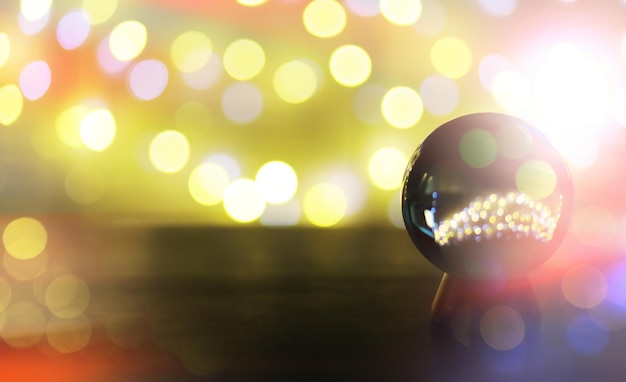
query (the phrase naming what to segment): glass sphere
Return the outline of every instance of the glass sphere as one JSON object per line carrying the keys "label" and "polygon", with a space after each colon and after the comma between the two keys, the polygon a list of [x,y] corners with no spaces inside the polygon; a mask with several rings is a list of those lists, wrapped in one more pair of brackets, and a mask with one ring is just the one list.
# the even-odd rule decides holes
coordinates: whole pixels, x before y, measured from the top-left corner
{"label": "glass sphere", "polygon": [[402,194],[402,213],[407,231],[419,251],[432,263],[447,274],[469,279],[500,279],[522,276],[541,265],[553,254],[565,235],[570,218],[573,198],[573,187],[571,177],[564,159],[538,130],[520,119],[497,113],[477,113],[463,116],[445,123],[430,134],[417,149],[409,162],[405,175]]}

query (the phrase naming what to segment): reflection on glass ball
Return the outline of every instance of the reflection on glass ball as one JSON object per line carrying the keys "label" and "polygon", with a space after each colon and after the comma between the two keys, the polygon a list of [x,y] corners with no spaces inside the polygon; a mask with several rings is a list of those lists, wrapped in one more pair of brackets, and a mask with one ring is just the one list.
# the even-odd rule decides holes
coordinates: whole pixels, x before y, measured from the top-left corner
{"label": "reflection on glass ball", "polygon": [[457,118],[444,124],[431,133],[417,149],[408,165],[404,180],[402,196],[402,211],[407,230],[415,245],[426,258],[444,272],[460,277],[474,279],[491,279],[521,276],[543,264],[552,254],[561,242],[569,224],[573,194],[572,181],[565,161],[538,130],[520,119],[498,113],[478,113]]}

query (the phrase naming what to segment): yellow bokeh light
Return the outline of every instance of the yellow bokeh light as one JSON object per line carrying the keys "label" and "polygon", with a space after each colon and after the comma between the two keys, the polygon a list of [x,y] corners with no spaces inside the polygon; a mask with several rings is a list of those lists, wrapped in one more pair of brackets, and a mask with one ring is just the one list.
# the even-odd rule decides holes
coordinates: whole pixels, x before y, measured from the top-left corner
{"label": "yellow bokeh light", "polygon": [[388,147],[384,147],[375,152],[369,160],[368,169],[368,173],[373,183],[378,187],[384,190],[390,190],[397,189],[401,186],[408,158],[403,152],[396,148]]}
{"label": "yellow bokeh light", "polygon": [[293,168],[287,163],[280,161],[272,161],[263,165],[259,170],[256,175],[255,181],[260,192],[268,203],[279,204],[289,201],[294,195],[297,189],[298,182],[297,175]]}
{"label": "yellow bokeh light", "polygon": [[83,315],[73,318],[67,319],[56,317],[52,317],[47,324],[46,333],[47,340],[50,346],[61,354],[69,354],[78,352],[84,348],[88,344],[92,334],[92,326],[90,321]]}
{"label": "yellow bokeh light", "polygon": [[4,230],[2,238],[5,250],[12,256],[18,259],[30,259],[39,255],[46,247],[48,235],[44,226],[36,219],[28,217],[23,217],[11,221]]}
{"label": "yellow bokeh light", "polygon": [[237,0],[238,3],[242,5],[252,7],[261,5],[267,2],[267,0]]}
{"label": "yellow bokeh light", "polygon": [[82,0],[82,9],[85,14],[89,20],[90,23],[94,25],[103,23],[107,21],[112,17],[116,10],[118,5],[118,0]]}
{"label": "yellow bokeh light", "polygon": [[489,131],[478,128],[474,128],[464,133],[459,141],[459,152],[464,162],[474,168],[483,168],[489,166],[496,160],[498,153],[498,143],[496,139]]}
{"label": "yellow bokeh light", "polygon": [[257,186],[253,180],[244,178],[233,181],[225,190],[223,200],[225,209],[228,215],[234,220],[241,223],[249,223],[259,218],[265,210],[265,201],[260,192]]}
{"label": "yellow bokeh light", "polygon": [[518,190],[522,193],[526,194],[530,198],[534,200],[540,200],[549,196],[555,191],[557,183],[557,177],[555,172],[551,165],[546,162],[539,160],[532,160],[523,163],[517,170],[515,179]]}
{"label": "yellow bokeh light", "polygon": [[334,79],[343,86],[352,87],[358,86],[365,82],[370,77],[372,66],[371,60],[367,52],[361,47],[354,45],[345,45],[338,48],[332,53],[329,64],[331,73]]}
{"label": "yellow bokeh light", "polygon": [[464,76],[470,69],[472,62],[472,52],[468,45],[463,41],[457,38],[451,37],[445,37],[436,41],[431,50],[430,54],[431,60],[436,70],[441,74],[452,79],[456,79]]}
{"label": "yellow bokeh light", "polygon": [[290,103],[301,103],[309,99],[316,91],[318,84],[318,78],[313,68],[305,62],[296,60],[285,63],[278,68],[274,76],[273,83],[275,89],[279,97],[283,100]]}
{"label": "yellow bokeh light", "polygon": [[166,173],[175,173],[181,170],[186,164],[188,160],[190,152],[188,141],[184,134],[173,130],[168,130],[160,133],[153,138],[149,148],[149,157],[152,164],[158,171]]}
{"label": "yellow bokeh light", "polygon": [[242,81],[248,80],[256,76],[262,69],[265,63],[265,54],[263,48],[255,41],[248,39],[241,39],[233,42],[226,49],[223,58],[223,64],[226,71],[232,78]]}
{"label": "yellow bokeh light", "polygon": [[10,40],[7,34],[5,33],[0,33],[0,68],[5,65],[5,64],[8,60],[10,56],[11,50],[11,45]]}
{"label": "yellow bokeh light", "polygon": [[21,92],[17,85],[12,84],[6,85],[0,88],[0,124],[7,126],[11,125],[18,119],[22,112],[23,106],[23,97]]}
{"label": "yellow bokeh light", "polygon": [[82,146],[83,142],[80,131],[83,118],[88,114],[89,110],[85,105],[75,105],[65,110],[57,116],[55,123],[55,131],[59,139],[68,146],[76,148]]}
{"label": "yellow bokeh light", "polygon": [[84,116],[80,125],[80,136],[83,143],[89,148],[94,151],[102,151],[109,147],[115,136],[116,128],[115,119],[109,110],[105,109],[96,109]]}
{"label": "yellow bokeh light", "polygon": [[530,86],[528,80],[519,72],[511,70],[503,70],[495,75],[493,79],[491,90],[494,98],[500,107],[501,107],[506,111],[514,113],[522,110],[528,105],[530,98]]}
{"label": "yellow bokeh light", "polygon": [[7,307],[1,316],[2,324],[0,327],[0,335],[6,344],[14,348],[25,349],[37,345],[45,334],[46,326],[46,318],[40,308],[34,304],[29,302],[17,302]]}
{"label": "yellow bokeh light", "polygon": [[397,128],[405,129],[413,126],[421,119],[423,112],[423,101],[418,92],[411,88],[403,86],[399,86],[390,89],[385,94],[382,100],[381,109],[383,116],[388,123]]}
{"label": "yellow bokeh light", "polygon": [[[48,264],[48,256],[45,250],[41,254],[31,259],[17,259],[5,252],[2,258],[2,264],[7,275],[16,280],[23,281],[32,281],[42,274],[45,270]],[[2,286],[0,282],[0,313],[2,310]]]}
{"label": "yellow bokeh light", "polygon": [[323,227],[328,227],[336,225],[345,217],[347,210],[347,197],[341,188],[331,183],[320,183],[309,189],[304,198],[303,203],[303,210],[304,214],[309,221],[316,226]]}
{"label": "yellow bokeh light", "polygon": [[86,283],[81,279],[75,276],[69,274],[60,276],[51,281],[46,289],[45,296],[45,304],[54,316],[65,319],[69,319],[77,317],[83,314],[86,310],[89,304],[91,297],[90,291]]}
{"label": "yellow bokeh light", "polygon": [[344,8],[339,2],[332,0],[313,0],[305,7],[303,14],[303,20],[306,30],[311,34],[317,37],[326,38],[336,36],[344,30],[346,23],[346,14]]}
{"label": "yellow bokeh light", "polygon": [[20,0],[20,11],[26,20],[31,21],[37,20],[42,18],[49,12],[52,5],[52,0]]}
{"label": "yellow bokeh light", "polygon": [[92,204],[98,201],[104,194],[106,187],[106,182],[102,173],[96,168],[87,164],[78,164],[69,171],[65,179],[65,190],[70,199],[79,204],[84,205]]}
{"label": "yellow bokeh light", "polygon": [[213,47],[212,42],[208,36],[201,32],[197,31],[188,31],[178,36],[172,44],[170,51],[170,57],[176,68],[184,73],[190,73],[198,71],[207,64],[211,57]]}
{"label": "yellow bokeh light", "polygon": [[400,25],[410,25],[415,23],[419,19],[422,12],[422,5],[421,0],[380,0],[380,9],[383,17],[393,24]]}
{"label": "yellow bokeh light", "polygon": [[118,60],[123,62],[132,60],[141,54],[145,47],[147,42],[147,31],[145,26],[140,22],[133,20],[129,20],[120,23],[114,27],[109,36],[109,48],[113,56]]}
{"label": "yellow bokeh light", "polygon": [[191,173],[188,182],[188,189],[193,199],[199,204],[209,206],[219,204],[222,200],[224,193],[230,182],[230,178],[226,169],[218,164],[209,162],[198,165]]}

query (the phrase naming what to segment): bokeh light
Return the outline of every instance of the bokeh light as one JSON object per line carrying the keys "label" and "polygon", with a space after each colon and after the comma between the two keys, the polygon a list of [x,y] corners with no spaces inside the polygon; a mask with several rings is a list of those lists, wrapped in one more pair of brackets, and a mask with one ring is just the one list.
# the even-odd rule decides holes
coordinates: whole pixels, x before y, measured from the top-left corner
{"label": "bokeh light", "polygon": [[420,33],[429,36],[435,36],[441,33],[446,27],[448,18],[446,8],[437,0],[422,0],[422,8],[421,15],[413,27]]}
{"label": "bokeh light", "polygon": [[422,5],[421,0],[380,0],[380,9],[382,14],[386,20],[393,24],[400,25],[407,25],[414,24],[419,19],[422,12]]}
{"label": "bokeh light", "polygon": [[306,193],[303,202],[303,211],[306,218],[314,225],[320,227],[330,227],[339,223],[345,216],[347,208],[347,197],[340,187],[331,183],[319,183],[310,188]]}
{"label": "bokeh light", "polygon": [[109,34],[102,39],[98,45],[97,52],[97,59],[99,67],[107,74],[112,75],[116,75],[120,74],[128,67],[129,63],[128,61],[123,61],[116,58],[112,53],[109,41]]}
{"label": "bokeh light", "polygon": [[207,63],[199,69],[197,71],[188,73],[184,72],[182,74],[182,79],[190,88],[200,90],[205,90],[213,86],[221,79],[223,72],[223,67],[221,58],[214,53],[212,53]]}
{"label": "bokeh light", "polygon": [[89,342],[92,336],[92,325],[88,318],[81,316],[65,319],[54,316],[48,321],[46,329],[46,337],[49,344],[53,349],[62,354],[67,354],[76,353],[84,349]]}
{"label": "bokeh light", "polygon": [[609,335],[607,331],[599,327],[593,322],[589,316],[585,315],[580,315],[571,320],[568,325],[566,334],[569,344],[577,351],[583,354],[590,355],[600,354],[606,347],[609,341]]}
{"label": "bokeh light", "polygon": [[64,49],[69,50],[75,49],[81,46],[88,38],[91,28],[90,22],[85,14],[82,10],[75,10],[69,12],[62,17],[57,26],[56,34],[58,42]]}
{"label": "bokeh light", "polygon": [[81,135],[80,129],[84,118],[89,112],[89,107],[79,104],[70,107],[61,112],[57,117],[55,123],[55,131],[58,138],[68,146],[76,148],[80,147],[84,144]]}
{"label": "bokeh light", "polygon": [[264,104],[263,95],[259,89],[255,84],[248,82],[237,82],[230,85],[224,92],[221,99],[221,106],[224,113],[229,120],[238,124],[247,124],[256,120],[262,112]]}
{"label": "bokeh light", "polygon": [[460,101],[460,93],[455,81],[446,77],[439,75],[434,75],[425,79],[420,86],[419,93],[421,95],[424,107],[430,114],[441,116],[446,115],[454,111],[457,107]]}
{"label": "bokeh light", "polygon": [[491,54],[481,59],[479,66],[479,75],[482,86],[488,91],[492,91],[493,81],[498,74],[504,71],[514,71],[514,65],[507,57],[496,54]]}
{"label": "bokeh light", "polygon": [[344,0],[345,4],[348,9],[353,13],[359,16],[364,17],[371,17],[380,14],[379,0]]}
{"label": "bokeh light", "polygon": [[335,36],[342,32],[345,27],[347,18],[343,6],[338,2],[334,0],[312,0],[305,8],[303,12],[303,20],[305,28],[308,32],[314,36],[322,38],[327,38]]}
{"label": "bokeh light", "polygon": [[517,5],[518,0],[477,0],[482,8],[489,13],[496,16],[507,16],[511,14],[515,9]]}
{"label": "bokeh light", "polygon": [[265,53],[260,44],[255,41],[248,39],[241,39],[233,42],[226,48],[223,57],[223,64],[226,71],[231,77],[237,80],[243,81],[251,79],[261,72],[265,64]]}
{"label": "bokeh light", "polygon": [[402,129],[413,127],[421,119],[423,112],[423,101],[418,92],[411,88],[404,86],[398,86],[390,89],[385,93],[381,103],[381,109],[383,116],[388,123],[393,126]]}
{"label": "bokeh light", "polygon": [[162,94],[168,83],[168,71],[166,66],[160,61],[152,59],[148,59],[137,63],[131,70],[128,77],[129,89],[134,96],[141,100],[151,100]]}
{"label": "bokeh light", "polygon": [[45,335],[46,325],[46,319],[41,309],[35,305],[29,302],[18,302],[7,307],[1,315],[2,325],[0,325],[0,335],[6,344],[14,348],[23,349],[29,348],[38,344]]}
{"label": "bokeh light", "polygon": [[579,308],[589,309],[597,306],[602,303],[607,296],[607,282],[606,278],[602,272],[593,266],[584,265],[577,265],[566,272],[562,279],[561,288],[563,295],[569,303]]}
{"label": "bokeh light", "polygon": [[147,42],[147,31],[145,26],[140,22],[133,20],[129,20],[117,24],[112,30],[109,36],[109,45],[112,55],[117,59],[121,61],[129,61],[135,58],[141,54],[145,47]]}
{"label": "bokeh light", "polygon": [[170,49],[170,57],[176,68],[180,71],[186,73],[196,72],[206,65],[211,57],[213,46],[211,39],[204,33],[197,31],[187,31],[178,36],[174,41]]}
{"label": "bokeh light", "polygon": [[65,189],[68,196],[72,201],[81,205],[87,205],[92,204],[100,200],[104,194],[106,189],[106,180],[101,170],[94,166],[89,164],[78,164],[71,168],[67,174],[65,180]]}
{"label": "bokeh light", "polygon": [[298,184],[297,174],[289,164],[281,161],[272,161],[264,164],[258,171],[256,175],[255,181],[259,191],[268,203],[275,204],[281,204],[290,200],[296,192]]}
{"label": "bokeh light", "polygon": [[441,74],[447,77],[455,79],[460,78],[467,74],[472,64],[472,52],[468,45],[463,41],[454,37],[445,37],[436,41],[432,46],[430,54],[431,61],[435,69]]}
{"label": "bokeh light", "polygon": [[370,158],[368,166],[368,173],[373,183],[378,187],[384,190],[390,190],[397,189],[401,186],[406,166],[408,162],[408,157],[399,149],[391,147],[384,147],[375,152]]}
{"label": "bokeh light", "polygon": [[179,171],[186,165],[189,158],[190,150],[188,141],[185,135],[178,131],[172,130],[166,130],[156,135],[152,140],[149,147],[149,156],[151,164],[159,171],[165,173],[175,173]]}
{"label": "bokeh light", "polygon": [[47,307],[54,316],[63,319],[70,319],[78,317],[84,313],[89,305],[91,298],[91,293],[86,283],[80,278],[73,275],[67,274],[58,277],[51,281],[45,292],[45,303]]}
{"label": "bokeh light", "polygon": [[82,9],[91,24],[94,25],[105,23],[107,21],[114,15],[117,9],[118,5],[118,0],[108,0],[104,1],[100,0],[82,0]]}
{"label": "bokeh light", "polygon": [[2,68],[6,63],[9,59],[11,54],[11,43],[9,38],[7,34],[5,33],[0,33],[0,68]]}
{"label": "bokeh light", "polygon": [[29,217],[21,217],[10,222],[4,229],[2,239],[5,250],[12,256],[18,259],[31,259],[39,255],[45,249],[48,238],[47,232],[43,224],[36,219]]}
{"label": "bokeh light", "polygon": [[491,133],[486,130],[478,128],[474,128],[464,133],[459,141],[459,152],[464,162],[470,166],[476,168],[483,168],[488,166],[496,160],[498,153],[498,144],[495,137]]}
{"label": "bokeh light", "polygon": [[18,24],[23,34],[28,36],[36,34],[42,31],[48,24],[50,17],[50,12],[49,10],[41,17],[33,20],[29,20],[20,12],[18,19]]}
{"label": "bokeh light", "polygon": [[252,7],[258,6],[263,4],[267,2],[267,0],[237,0],[237,4],[238,3],[245,6]]}
{"label": "bokeh light", "polygon": [[106,109],[98,109],[88,112],[81,121],[79,130],[82,142],[90,149],[94,151],[102,151],[109,147],[115,137],[116,129],[116,123],[114,118],[110,111]]}
{"label": "bokeh light", "polygon": [[14,123],[21,115],[23,107],[23,98],[22,94],[17,86],[13,84],[8,84],[0,88],[0,124],[8,126]]}
{"label": "bokeh light", "polygon": [[44,17],[50,10],[52,5],[52,0],[20,0],[20,12],[24,17],[25,19],[30,21],[40,19]]}
{"label": "bokeh light", "polygon": [[225,190],[223,200],[225,209],[228,215],[234,220],[241,223],[248,223],[256,220],[261,216],[265,209],[266,205],[265,201],[254,181],[250,179],[240,178],[231,183]]}
{"label": "bokeh light", "polygon": [[538,201],[546,198],[552,194],[556,189],[557,183],[557,176],[553,167],[547,162],[539,160],[533,160],[522,163],[516,171],[515,178],[516,185],[519,192],[525,194],[533,200]]}
{"label": "bokeh light", "polygon": [[[48,265],[49,257],[46,251],[44,251],[37,256],[29,259],[18,259],[11,255],[5,252],[2,258],[2,264],[7,275],[16,280],[21,281],[31,281],[35,279],[43,273]],[[2,284],[2,280],[0,280],[0,312],[8,305],[3,304],[3,299],[4,287]]]}
{"label": "bokeh light", "polygon": [[319,80],[315,71],[308,63],[300,60],[294,60],[283,64],[277,69],[274,75],[273,85],[276,92],[281,99],[290,103],[301,103],[309,99],[315,92],[318,86]]}
{"label": "bokeh light", "polygon": [[334,79],[340,84],[344,86],[351,87],[359,86],[367,80],[371,74],[372,66],[371,60],[367,52],[361,47],[354,45],[345,45],[336,49],[331,55],[329,64],[331,73]]}
{"label": "bokeh light", "polygon": [[211,162],[207,162],[199,165],[194,168],[191,173],[188,180],[188,189],[193,199],[198,203],[202,205],[210,206],[219,204],[222,200],[224,193],[230,182],[230,178],[228,172],[219,164]]}
{"label": "bokeh light", "polygon": [[530,99],[530,85],[528,80],[524,75],[519,72],[511,70],[504,70],[496,74],[493,79],[491,90],[496,101],[501,108],[508,112],[515,113],[519,112],[528,106]]}
{"label": "bokeh light", "polygon": [[523,319],[519,313],[514,309],[507,306],[502,305],[490,308],[483,316],[480,321],[480,332],[483,339],[489,346],[496,350],[505,351],[513,349],[519,345],[524,340],[525,334],[525,324]]}
{"label": "bokeh light", "polygon": [[36,100],[42,97],[49,89],[51,82],[51,73],[50,68],[47,62],[42,60],[38,60],[25,65],[20,74],[19,81],[20,89],[24,97],[30,100]]}

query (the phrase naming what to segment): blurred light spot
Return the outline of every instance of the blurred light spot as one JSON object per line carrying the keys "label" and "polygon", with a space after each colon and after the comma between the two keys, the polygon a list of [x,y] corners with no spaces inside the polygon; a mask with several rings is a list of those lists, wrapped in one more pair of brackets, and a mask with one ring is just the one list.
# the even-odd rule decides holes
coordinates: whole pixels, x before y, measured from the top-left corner
{"label": "blurred light spot", "polygon": [[65,354],[77,353],[87,346],[92,334],[92,326],[90,321],[85,316],[81,315],[68,319],[52,317],[47,324],[46,332],[47,340],[51,347],[60,353]]}
{"label": "blurred light spot", "polygon": [[5,33],[0,33],[0,68],[5,65],[9,58],[11,53],[11,43],[9,38],[7,34]]}
{"label": "blurred light spot", "polygon": [[192,101],[182,104],[176,111],[176,128],[192,140],[195,138],[206,137],[211,126],[212,117],[211,112],[205,104],[197,101]]}
{"label": "blurred light spot", "polygon": [[263,110],[263,95],[256,85],[248,82],[237,82],[229,86],[222,95],[221,104],[222,109],[227,118],[235,123],[242,124],[250,123],[257,119]]}
{"label": "blurred light spot", "polygon": [[554,47],[545,61],[538,69],[534,82],[534,105],[539,117],[551,128],[556,129],[563,135],[576,134],[576,130],[581,128],[592,129],[607,117],[609,109],[608,78],[602,67],[594,60],[574,45],[568,44],[559,44]]}
{"label": "blurred light spot", "polygon": [[367,52],[361,47],[354,45],[343,45],[335,50],[331,55],[329,64],[331,73],[334,79],[340,84],[347,87],[353,87],[358,86],[365,82],[370,76],[372,67],[371,60]]}
{"label": "blurred light spot", "polygon": [[511,124],[509,125],[505,125],[500,128],[496,134],[497,145],[499,154],[506,158],[516,160],[521,159],[533,149],[533,141],[531,136],[527,130],[521,126],[516,124]]}
{"label": "blurred light spot", "polygon": [[291,199],[283,204],[273,204],[267,205],[263,214],[260,218],[261,224],[265,226],[278,226],[282,227],[287,226],[293,226],[297,224],[301,215],[301,209],[299,204],[295,199]]}
{"label": "blurred light spot", "polygon": [[118,0],[82,0],[82,9],[85,14],[88,18],[89,22],[94,25],[101,24],[107,21],[112,17],[116,10],[118,5]]}
{"label": "blurred light spot", "polygon": [[528,106],[530,99],[530,84],[524,75],[516,71],[510,70],[498,72],[493,79],[491,90],[494,98],[499,106],[507,112],[516,113]]}
{"label": "blurred light spot", "polygon": [[390,89],[385,93],[381,103],[381,109],[383,116],[388,123],[395,127],[403,129],[409,128],[415,125],[421,119],[423,112],[423,101],[421,97],[416,91],[411,88],[403,86],[398,86]]}
{"label": "blurred light spot", "polygon": [[[4,252],[3,259],[4,271],[15,280],[24,281],[30,281],[35,279],[42,274],[48,264],[48,256],[45,251],[33,258],[27,259],[18,259]],[[0,313],[6,305],[2,305],[2,299],[3,287],[2,283],[3,279],[0,279]]]}
{"label": "blurred light spot", "polygon": [[342,169],[337,165],[332,174],[328,174],[328,181],[334,185],[338,186],[342,190],[344,195],[349,195],[350,197],[346,199],[346,206],[345,217],[351,216],[359,212],[365,204],[367,197],[366,192],[367,188],[364,181],[360,176],[356,174],[354,169]]}
{"label": "blurred light spot", "polygon": [[496,350],[503,351],[511,350],[516,347],[523,341],[525,334],[525,326],[524,321],[520,314],[513,308],[506,306],[497,306],[488,310],[483,316],[480,321],[480,332],[483,339],[489,346]]}
{"label": "blurred light spot", "polygon": [[228,46],[224,52],[223,61],[224,67],[227,73],[236,80],[244,81],[252,78],[259,74],[265,63],[265,54],[263,48],[255,41],[248,39],[241,39],[235,41]]}
{"label": "blurred light spot", "polygon": [[305,8],[303,14],[303,20],[305,28],[309,33],[317,37],[326,38],[335,36],[342,32],[346,24],[346,14],[342,5],[336,1],[332,0],[312,0]]}
{"label": "blurred light spot", "polygon": [[455,79],[462,77],[469,71],[472,63],[472,52],[468,45],[463,41],[457,38],[451,37],[445,37],[436,41],[432,47],[430,57],[435,69],[441,74],[447,77]]}
{"label": "blurred light spot", "polygon": [[11,301],[13,293],[12,294],[12,289],[11,285],[4,277],[0,276],[0,324],[2,321],[1,315],[9,305]]}
{"label": "blurred light spot", "polygon": [[65,110],[58,115],[55,124],[55,130],[58,137],[62,142],[71,147],[77,148],[83,145],[83,143],[80,132],[80,127],[84,117],[88,114],[89,110],[85,105],[75,105]]}
{"label": "blurred light spot", "polygon": [[136,348],[142,345],[150,336],[150,331],[145,319],[138,314],[134,314],[123,314],[119,316],[115,316],[111,317],[106,320],[106,330],[109,340],[119,347],[127,349]]}
{"label": "blurred light spot", "polygon": [[227,213],[233,220],[242,223],[252,222],[260,217],[266,208],[265,202],[254,181],[249,179],[241,178],[231,183],[226,189],[224,193],[224,206]]}
{"label": "blurred light spot", "polygon": [[30,259],[39,255],[45,248],[47,241],[47,233],[45,227],[36,219],[28,217],[22,217],[11,221],[4,230],[2,239],[5,249],[9,254],[18,259]]}
{"label": "blurred light spot", "polygon": [[211,56],[213,47],[212,42],[208,36],[201,32],[197,31],[188,31],[178,36],[172,44],[170,51],[170,57],[176,68],[182,72],[189,73],[197,71],[207,64]]}
{"label": "blurred light spot", "polygon": [[497,54],[491,54],[482,59],[479,65],[479,75],[481,83],[485,89],[491,92],[492,90],[493,82],[497,74],[506,71],[514,71],[514,66],[508,58]]}
{"label": "blurred light spot", "polygon": [[626,107],[623,106],[626,105],[626,88],[621,88],[616,90],[613,96],[612,109],[612,113],[613,119],[623,127],[626,127]]}
{"label": "blurred light spot", "polygon": [[570,345],[576,350],[581,353],[589,355],[593,355],[601,353],[607,346],[609,339],[608,332],[596,326],[590,318],[586,314],[573,318],[568,325],[567,330],[567,338]]}
{"label": "blurred light spot", "polygon": [[380,9],[384,18],[393,24],[400,25],[407,25],[414,24],[419,19],[422,12],[422,5],[420,0],[380,0]]}
{"label": "blurred light spot", "polygon": [[298,180],[295,170],[288,164],[281,161],[271,161],[261,166],[256,175],[255,181],[259,191],[268,203],[275,204],[281,204],[286,202],[293,198],[298,186]]}
{"label": "blurred light spot", "polygon": [[421,84],[419,92],[423,100],[424,108],[431,113],[435,115],[441,116],[449,114],[458,106],[460,99],[459,89],[454,80],[438,75],[434,75],[425,79]]}
{"label": "blurred light spot", "polygon": [[196,166],[190,175],[188,182],[188,189],[193,199],[199,204],[209,206],[219,204],[222,200],[224,193],[230,182],[230,178],[228,173],[223,167],[218,164],[210,162],[207,162]]}
{"label": "blurred light spot", "polygon": [[389,220],[394,227],[399,228],[405,228],[402,212],[401,203],[401,194],[396,194],[391,197],[388,206],[388,216]]}
{"label": "blurred light spot", "polygon": [[128,66],[128,61],[121,61],[114,57],[111,51],[109,40],[109,36],[107,34],[100,42],[97,49],[97,58],[98,64],[102,70],[106,73],[110,75],[114,75],[119,74]]}
{"label": "blurred light spot", "polygon": [[0,326],[0,335],[5,342],[10,346],[14,348],[24,349],[37,345],[44,336],[46,328],[46,320],[44,315],[38,307],[31,303],[25,302],[20,302],[11,305],[5,309],[0,318],[1,325]]}
{"label": "blurred light spot", "polygon": [[422,0],[422,10],[421,15],[415,24],[415,29],[421,34],[429,36],[434,36],[440,34],[446,26],[447,22],[447,12],[445,7],[437,0]]}
{"label": "blurred light spot", "polygon": [[574,211],[572,218],[571,229],[575,237],[584,245],[592,247],[606,247],[617,235],[617,219],[611,211],[605,208],[598,206],[582,206]]}
{"label": "blurred light spot", "polygon": [[359,16],[364,17],[370,17],[378,15],[380,13],[379,0],[345,0],[345,4],[350,11]]}
{"label": "blurred light spot", "polygon": [[587,265],[579,265],[570,269],[562,278],[561,287],[563,295],[569,303],[579,308],[588,309],[598,306],[607,296],[607,281],[603,273],[594,267]]}
{"label": "blurred light spot", "polygon": [[111,144],[115,136],[116,128],[116,123],[110,111],[106,109],[97,109],[86,114],[81,123],[79,129],[82,142],[89,148],[94,151],[103,151]]}
{"label": "blurred light spot", "polygon": [[365,84],[358,88],[354,97],[354,110],[358,118],[364,122],[373,125],[383,124],[385,121],[382,114],[380,104],[386,92],[385,88],[379,85],[371,84]]}
{"label": "blurred light spot", "polygon": [[54,279],[48,286],[45,293],[45,304],[53,315],[59,318],[68,319],[79,317],[85,312],[89,304],[91,296],[90,291],[86,283],[81,279],[72,275],[63,275]]}
{"label": "blurred light spot", "polygon": [[373,183],[378,187],[384,190],[391,190],[399,188],[402,183],[403,177],[408,161],[408,157],[398,149],[390,147],[384,147],[375,152],[369,160],[368,169],[368,173]]}
{"label": "blurred light spot", "polygon": [[329,183],[319,183],[309,189],[305,195],[303,202],[303,211],[307,219],[316,226],[323,227],[329,227],[337,224],[345,217],[347,206],[347,197],[343,191],[336,185]]}
{"label": "blurred light spot", "polygon": [[50,12],[48,11],[40,18],[32,20],[27,20],[21,12],[18,16],[18,24],[23,34],[28,36],[33,35],[39,32],[44,29],[47,25],[49,21],[50,17]]}
{"label": "blurred light spot", "polygon": [[132,20],[119,23],[114,27],[109,36],[109,45],[112,55],[117,59],[121,61],[129,61],[139,56],[146,46],[147,38],[147,32],[146,28],[142,23]]}
{"label": "blurred light spot", "polygon": [[151,100],[162,94],[166,87],[168,82],[168,73],[167,68],[161,61],[149,59],[139,62],[131,69],[128,80],[130,89],[134,96],[142,100]]}
{"label": "blurred light spot", "polygon": [[536,201],[541,200],[549,196],[555,191],[557,183],[557,177],[555,172],[551,165],[546,162],[539,160],[532,160],[522,163],[517,169],[515,177],[516,186],[520,192],[525,194],[532,199]]}
{"label": "blurred light spot", "polygon": [[41,98],[49,89],[51,82],[51,72],[47,63],[42,60],[36,61],[27,64],[22,70],[19,79],[19,86],[24,97],[30,100],[35,100]]}
{"label": "blurred light spot", "polygon": [[239,179],[241,176],[241,170],[239,165],[237,161],[230,155],[224,154],[219,153],[208,156],[205,160],[205,162],[211,162],[217,164],[221,166],[226,170],[228,174],[230,179]]}
{"label": "blurred light spot", "polygon": [[89,35],[91,29],[91,25],[85,13],[81,10],[75,10],[69,12],[62,17],[57,26],[56,35],[59,43],[65,50],[71,50],[79,47],[85,42]]}
{"label": "blurred light spot", "polygon": [[267,0],[237,0],[238,3],[245,6],[252,7],[261,5],[267,2]]}
{"label": "blurred light spot", "polygon": [[23,106],[23,101],[22,94],[17,86],[13,84],[9,84],[0,88],[0,124],[7,126],[11,125],[18,119],[22,112]]}
{"label": "blurred light spot", "polygon": [[621,307],[626,307],[626,262],[622,261],[621,263],[617,264],[610,269],[607,280],[607,300]]}
{"label": "blurred light spot", "polygon": [[20,12],[24,17],[25,19],[30,21],[40,19],[46,15],[50,11],[52,4],[52,0],[20,0]]}
{"label": "blurred light spot", "polygon": [[67,174],[65,180],[65,189],[67,194],[71,200],[79,204],[84,205],[92,204],[101,199],[105,192],[106,186],[106,182],[103,174],[97,168],[87,164],[78,164],[71,169]]}
{"label": "blurred light spot", "polygon": [[605,300],[600,304],[588,310],[588,315],[592,322],[599,327],[605,330],[612,331],[617,331],[626,328],[626,309],[622,306],[610,302],[607,294],[607,300]]}
{"label": "blurred light spot", "polygon": [[182,79],[190,88],[200,90],[206,90],[214,85],[221,79],[222,73],[222,62],[219,56],[214,53],[212,53],[207,63],[198,70],[193,72],[188,73],[182,72]]}
{"label": "blurred light spot", "polygon": [[149,157],[152,164],[158,171],[166,173],[175,173],[181,170],[186,164],[189,158],[190,149],[187,139],[182,133],[172,130],[167,130],[156,135],[150,143],[149,152]]}
{"label": "blurred light spot", "polygon": [[313,68],[308,64],[302,61],[294,60],[281,65],[274,74],[273,85],[279,97],[283,100],[290,103],[300,103],[309,99],[315,92],[317,88],[319,80]]}
{"label": "blurred light spot", "polygon": [[489,166],[496,160],[498,153],[498,145],[494,136],[489,132],[483,129],[476,128],[468,131],[463,134],[459,142],[459,152],[464,162],[470,166],[476,168],[483,168]]}
{"label": "blurred light spot", "polygon": [[480,5],[484,10],[493,15],[498,16],[507,16],[511,14],[515,9],[517,5],[517,0],[478,0]]}
{"label": "blurred light spot", "polygon": [[[563,154],[571,166],[578,169],[586,169],[590,167],[594,164],[598,157],[600,149],[600,143],[597,131],[593,130],[574,129],[568,133],[564,130],[559,134],[553,134],[551,141],[559,152]],[[546,133],[552,133],[555,131],[549,131]]]}

